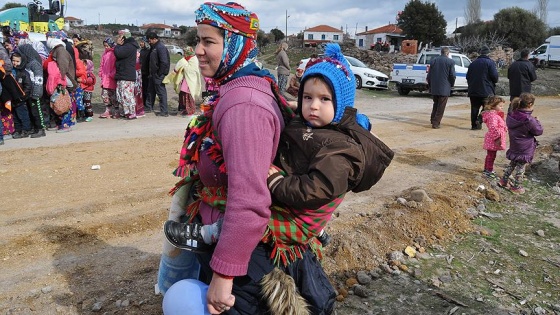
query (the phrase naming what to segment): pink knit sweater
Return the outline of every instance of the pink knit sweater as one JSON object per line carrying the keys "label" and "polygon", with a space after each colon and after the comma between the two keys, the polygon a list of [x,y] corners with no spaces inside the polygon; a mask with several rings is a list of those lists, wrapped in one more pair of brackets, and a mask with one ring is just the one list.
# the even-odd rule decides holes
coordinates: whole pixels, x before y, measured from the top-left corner
{"label": "pink knit sweater", "polygon": [[[227,185],[228,189],[227,207],[221,234],[209,267],[218,273],[231,276],[246,275],[251,254],[260,241],[270,217],[271,196],[266,183],[268,169],[274,158],[278,145],[280,134],[284,126],[281,113],[272,93],[269,83],[265,79],[253,76],[245,76],[231,81],[220,87],[220,100],[213,115],[214,128],[218,130],[228,174],[220,174],[217,168],[206,154],[202,154],[198,166],[202,182],[207,186],[218,186]],[[203,203],[200,210],[204,225],[215,222],[221,215],[217,210]]]}

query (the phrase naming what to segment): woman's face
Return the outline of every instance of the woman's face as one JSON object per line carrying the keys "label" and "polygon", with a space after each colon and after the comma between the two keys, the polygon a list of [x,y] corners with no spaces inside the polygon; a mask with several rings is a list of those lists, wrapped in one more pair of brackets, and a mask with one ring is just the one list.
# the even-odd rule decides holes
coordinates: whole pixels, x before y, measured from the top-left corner
{"label": "woman's face", "polygon": [[222,33],[219,28],[204,24],[199,24],[197,27],[197,44],[195,48],[195,53],[198,59],[201,75],[205,77],[214,77],[218,69],[221,62],[223,50],[224,41]]}
{"label": "woman's face", "polygon": [[13,51],[13,47],[11,43],[9,42],[4,42],[4,46],[5,48],[8,52],[12,52]]}

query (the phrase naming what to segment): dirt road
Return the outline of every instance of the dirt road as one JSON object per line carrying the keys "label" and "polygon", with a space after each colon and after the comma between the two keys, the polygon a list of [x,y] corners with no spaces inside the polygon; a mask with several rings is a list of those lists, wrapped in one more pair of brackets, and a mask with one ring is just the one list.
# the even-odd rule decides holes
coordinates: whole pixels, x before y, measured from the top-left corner
{"label": "dirt road", "polygon": [[[186,122],[184,118],[173,116],[166,118],[150,115],[135,121],[99,120],[78,124],[72,132],[58,135],[50,130],[45,138],[8,140],[0,149],[0,180],[2,184],[0,210],[0,314],[160,314],[161,297],[153,294],[162,242],[161,228],[171,198],[166,194],[177,180],[171,174],[176,164]],[[469,228],[469,221],[445,209],[468,206],[471,201],[464,196],[478,184],[485,154],[481,148],[484,131],[470,131],[468,98],[451,97],[440,130],[433,130],[429,123],[431,100],[426,94],[400,97],[391,92],[358,91],[357,108],[372,119],[374,132],[397,152],[394,161],[381,181],[368,192],[348,195],[328,229],[335,238],[335,244],[325,259],[325,269],[333,275],[346,271],[373,268],[385,259],[385,254],[392,250],[402,250],[419,233],[440,235],[438,241],[442,242]],[[447,206],[428,222],[423,218],[402,218],[388,206],[412,187],[424,187],[430,194],[443,196]],[[546,129],[540,141],[545,146],[560,137],[560,113],[559,98],[538,98],[535,112]],[[365,227],[361,225],[361,218],[374,216],[381,213],[385,214]],[[497,169],[501,170],[507,161],[501,152],[496,162]],[[91,165],[100,165],[101,170],[92,170]]]}

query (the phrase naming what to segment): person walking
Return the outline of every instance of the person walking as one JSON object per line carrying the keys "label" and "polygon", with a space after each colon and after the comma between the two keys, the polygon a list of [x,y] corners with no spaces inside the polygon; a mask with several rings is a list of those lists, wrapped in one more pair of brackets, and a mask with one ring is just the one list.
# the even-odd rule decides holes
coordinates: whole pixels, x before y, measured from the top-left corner
{"label": "person walking", "polygon": [[149,32],[146,36],[151,47],[149,58],[149,71],[148,94],[145,107],[145,111],[150,111],[154,110],[154,105],[156,94],[159,99],[160,112],[156,115],[164,117],[168,117],[169,115],[168,111],[167,94],[166,88],[163,80],[170,70],[170,57],[169,52],[165,46],[160,40],[158,36],[155,32]]}
{"label": "person walking", "polygon": [[[536,70],[534,65],[528,59],[530,51],[527,49],[523,49],[520,53],[520,58],[512,63],[508,69],[509,89],[510,99],[510,103],[515,97],[519,97],[523,93],[531,93],[531,82],[535,81],[537,78]],[[510,111],[508,108],[508,112]]]}
{"label": "person walking", "polygon": [[137,42],[131,35],[129,29],[119,31],[117,43],[114,49],[114,53],[116,58],[116,69],[115,78],[117,81],[117,87],[116,91],[117,101],[119,105],[119,109],[118,114],[126,119],[131,120],[136,119],[136,101],[134,93],[134,87],[136,80],[136,62],[138,49],[140,48]]}
{"label": "person walking", "polygon": [[277,69],[278,85],[282,94],[285,94],[287,87],[288,81],[290,74],[290,70],[289,59],[287,54],[288,44],[287,42],[282,42],[276,51]]}
{"label": "person walking", "polygon": [[490,53],[490,49],[485,45],[479,49],[480,56],[471,63],[467,71],[466,77],[468,85],[468,95],[470,99],[471,109],[471,130],[482,130],[482,118],[480,113],[488,97],[495,95],[495,86],[498,81],[498,72],[495,63],[488,55]]}
{"label": "person walking", "polygon": [[449,97],[451,93],[451,89],[454,85],[456,79],[455,64],[452,59],[449,58],[449,48],[445,47],[441,49],[441,54],[430,62],[430,68],[427,76],[427,80],[433,100],[433,106],[430,119],[431,124],[433,129],[439,129],[440,125],[446,106]]}

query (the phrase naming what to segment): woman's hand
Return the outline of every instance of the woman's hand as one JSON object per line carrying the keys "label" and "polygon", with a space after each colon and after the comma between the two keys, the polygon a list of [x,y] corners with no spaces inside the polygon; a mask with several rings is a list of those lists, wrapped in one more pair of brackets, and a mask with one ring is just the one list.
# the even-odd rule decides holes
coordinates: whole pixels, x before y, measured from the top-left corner
{"label": "woman's hand", "polygon": [[210,284],[208,289],[207,296],[207,303],[208,309],[211,314],[221,314],[221,313],[229,310],[234,305],[235,301],[235,296],[231,294],[233,285],[233,279],[225,278],[216,273],[214,273]]}

